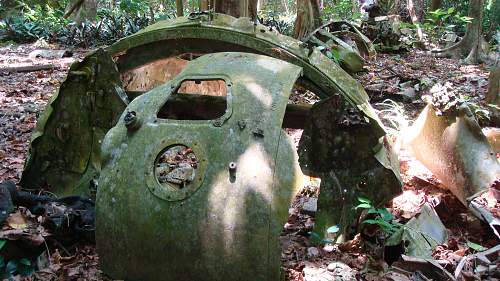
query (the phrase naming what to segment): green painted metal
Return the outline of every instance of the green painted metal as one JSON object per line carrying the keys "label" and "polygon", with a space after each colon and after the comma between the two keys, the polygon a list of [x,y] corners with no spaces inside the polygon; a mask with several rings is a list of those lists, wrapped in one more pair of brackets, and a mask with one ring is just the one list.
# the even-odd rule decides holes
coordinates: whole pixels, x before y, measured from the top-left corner
{"label": "green painted metal", "polygon": [[[315,36],[311,36],[308,41],[309,42],[317,46],[318,49],[324,51],[327,55],[329,51],[332,59],[338,59],[341,67],[347,71],[351,73],[355,73],[363,70],[364,60],[360,55],[358,51],[348,44],[344,42],[339,38],[325,31],[319,34],[323,33],[329,36],[324,36],[328,39],[324,42]],[[335,51],[335,55],[331,53]]]}
{"label": "green painted metal", "polygon": [[321,182],[314,231],[323,236],[330,236],[327,230],[332,226],[338,226],[341,231],[335,234],[340,243],[352,234],[352,226],[356,225],[359,214],[354,209],[358,202],[358,197],[365,197],[370,199],[375,205],[380,206],[401,192],[401,181],[398,167],[399,162],[393,150],[389,138],[375,134],[374,123],[364,120],[362,112],[348,103],[338,94],[313,105],[299,144],[299,158],[301,167],[304,174],[321,178]]}
{"label": "green painted metal", "polygon": [[[66,80],[39,121],[31,143],[30,154],[21,183],[25,187],[40,187],[46,181],[56,194],[89,194],[89,188],[99,183],[97,205],[97,242],[103,269],[114,277],[130,280],[215,280],[226,275],[228,280],[277,280],[279,274],[280,252],[277,237],[285,221],[299,171],[297,156],[287,137],[280,128],[291,87],[297,82],[325,99],[333,95],[359,113],[360,119],[367,123],[356,146],[373,163],[378,162],[375,186],[382,188],[398,174],[398,165],[390,145],[380,141],[385,134],[384,128],[368,101],[368,96],[359,84],[337,65],[318,50],[243,18],[236,19],[226,15],[203,13],[158,23],[103,50],[98,50],[72,66]],[[190,121],[158,120],[156,111],[185,77],[201,79],[221,78],[231,85],[227,111],[223,118],[210,121]],[[137,98],[123,111],[128,104],[119,75],[153,61],[188,53],[203,54],[235,50],[244,53],[206,55],[190,63],[181,75]],[[178,141],[191,147],[201,162],[196,175],[182,191],[157,183],[153,171],[158,153],[170,145],[176,145]],[[353,168],[366,158],[351,157],[341,172],[347,178]],[[236,173],[229,171],[229,161],[237,163]],[[334,197],[336,191],[324,188],[330,199]],[[350,131],[344,134],[357,138],[361,133]],[[300,69],[304,75],[296,82]],[[332,151],[341,147],[329,144]],[[101,147],[104,136],[113,125]]]}
{"label": "green painted metal", "polygon": [[[304,75],[301,81],[305,86],[323,98],[338,93],[350,103],[362,111],[364,116],[373,123],[374,133],[378,136],[385,134],[383,126],[369,103],[367,94],[359,84],[335,63],[315,49],[308,49],[306,45],[290,37],[281,35],[265,26],[257,25],[245,18],[237,19],[227,15],[211,13],[203,13],[156,23],[137,33],[121,40],[106,49],[90,55],[82,61],[73,65],[66,81],[61,85],[61,89],[38,122],[30,150],[30,159],[27,163],[21,182],[22,186],[28,188],[37,188],[47,183],[56,194],[89,194],[89,187],[93,187],[100,170],[99,157],[99,147],[104,135],[115,123],[97,121],[102,118],[117,119],[127,103],[123,95],[122,84],[118,77],[118,72],[123,73],[152,61],[189,52],[204,54],[225,51],[236,51],[263,54],[283,60],[303,68]],[[68,145],[63,141],[58,141],[57,130],[58,125],[65,132],[64,125],[71,128]],[[94,93],[105,93],[105,99],[97,111],[91,104],[96,98]],[[85,68],[98,70],[93,72],[88,78],[75,78],[72,72],[77,73]],[[115,66],[107,54],[112,55],[116,61]]]}
{"label": "green painted metal", "polygon": [[90,194],[89,185],[98,178],[100,169],[100,144],[106,132],[116,123],[117,119],[128,103],[127,97],[121,86],[121,82],[118,71],[111,57],[104,50],[97,50],[82,61],[72,64],[67,77],[38,121],[37,126],[32,135],[30,151],[22,176],[21,185],[26,188],[38,188],[47,184],[60,194]]}
{"label": "green painted metal", "polygon": [[188,52],[200,53],[230,51],[252,52],[266,55],[284,60],[303,68],[304,76],[322,91],[315,93],[323,97],[328,97],[335,93],[341,93],[348,101],[357,106],[370,118],[376,122],[380,121],[369,104],[369,98],[361,85],[339,66],[315,49],[309,49],[307,44],[290,37],[282,35],[266,26],[255,24],[247,18],[235,18],[225,14],[209,13],[202,13],[187,17],[177,18],[156,23],[133,35],[119,41],[108,48],[109,52],[117,55],[117,65],[121,72],[135,68],[158,59]]}
{"label": "green painted metal", "polygon": [[[301,73],[301,68],[283,61],[259,55],[240,53],[217,53],[203,56],[189,63],[182,73],[173,80],[142,95],[131,102],[118,122],[106,135],[102,148],[103,166],[96,202],[96,242],[103,271],[115,279],[138,280],[240,280],[280,280],[280,250],[278,237],[286,220],[289,206],[296,192],[297,174],[293,168],[297,166],[297,157],[292,144],[281,128],[288,99],[294,84]],[[214,120],[175,120],[158,118],[157,113],[184,80],[223,79],[228,87],[227,110],[223,116]],[[196,177],[182,190],[176,190],[161,184],[155,177],[155,161],[164,149],[177,144],[191,147],[199,162]],[[136,112],[135,126],[127,128],[126,123],[127,112]]]}

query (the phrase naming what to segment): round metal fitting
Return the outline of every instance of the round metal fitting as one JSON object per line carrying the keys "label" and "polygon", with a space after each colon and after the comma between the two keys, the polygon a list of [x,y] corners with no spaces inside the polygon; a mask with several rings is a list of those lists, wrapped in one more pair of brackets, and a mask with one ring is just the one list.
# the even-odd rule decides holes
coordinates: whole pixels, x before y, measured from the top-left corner
{"label": "round metal fitting", "polygon": [[131,131],[137,130],[140,126],[140,122],[135,111],[129,111],[125,114],[124,119],[124,123],[128,130]]}
{"label": "round metal fitting", "polygon": [[229,165],[229,171],[234,172],[235,172],[237,168],[237,164],[234,162],[230,162]]}

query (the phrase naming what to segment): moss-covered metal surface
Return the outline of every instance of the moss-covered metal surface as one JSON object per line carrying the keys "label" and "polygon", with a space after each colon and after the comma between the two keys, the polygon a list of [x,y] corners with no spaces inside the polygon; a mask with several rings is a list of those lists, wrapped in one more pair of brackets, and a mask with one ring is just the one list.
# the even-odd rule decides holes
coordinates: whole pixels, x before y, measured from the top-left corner
{"label": "moss-covered metal surface", "polygon": [[[335,167],[327,163],[319,175],[323,178],[323,186],[353,188],[361,181],[380,189],[380,194],[370,191],[375,197],[392,192],[399,165],[389,143],[382,142],[385,132],[361,85],[317,49],[309,49],[307,45],[243,18],[236,19],[226,15],[202,13],[155,24],[134,35],[121,40],[105,50],[98,50],[72,66],[67,78],[39,121],[31,144],[30,155],[21,183],[23,187],[40,187],[47,183],[56,194],[89,194],[97,186],[97,244],[104,271],[116,278],[131,280],[220,280],[221,275],[227,280],[278,280],[280,253],[277,237],[285,221],[289,204],[294,194],[298,160],[293,148],[281,127],[287,100],[294,83],[300,84],[323,98],[334,96],[331,109],[337,111],[334,115],[323,114],[326,105],[319,105],[306,130],[303,148],[314,148],[326,164],[331,153],[335,154]],[[226,114],[216,120],[194,121],[162,120],[156,117],[160,106],[185,77],[192,79],[224,79],[230,90]],[[154,61],[186,54],[203,54],[237,50],[242,53],[205,55],[190,64],[181,75],[137,98],[128,105],[120,75]],[[174,190],[158,184],[152,173],[158,153],[168,146],[178,144],[189,146],[201,161],[196,175],[184,191]],[[325,187],[318,215],[327,217],[322,226],[329,224],[330,217],[342,213],[321,213],[323,205],[344,203],[345,191]],[[339,127],[328,119],[336,120],[352,110],[363,125]],[[311,137],[316,129],[322,130],[319,138]],[[112,126],[102,147],[104,135]],[[231,163],[236,164],[236,169],[228,169]],[[342,141],[334,142],[337,133]],[[304,74],[296,81],[301,70]]]}
{"label": "moss-covered metal surface", "polygon": [[28,188],[36,188],[47,185],[60,194],[87,194],[91,193],[90,187],[96,187],[100,169],[100,145],[105,134],[116,122],[128,103],[127,97],[121,86],[121,82],[118,71],[111,57],[104,50],[98,50],[81,61],[72,65],[67,77],[38,121],[37,126],[32,135],[30,153],[22,177],[21,186]]}
{"label": "moss-covered metal surface", "polygon": [[[384,129],[373,109],[369,104],[367,94],[357,82],[331,60],[315,49],[309,49],[307,45],[290,37],[281,35],[265,26],[255,24],[246,18],[237,19],[226,15],[211,13],[202,13],[157,23],[129,37],[123,39],[103,51],[91,54],[81,62],[73,65],[67,79],[62,85],[59,93],[51,103],[38,123],[30,150],[31,155],[22,178],[22,186],[28,188],[37,188],[47,183],[56,194],[76,193],[85,194],[99,182],[95,179],[99,172],[99,148],[102,137],[114,123],[97,121],[103,118],[116,119],[127,104],[118,75],[156,60],[186,53],[198,53],[202,54],[225,51],[236,51],[262,54],[280,59],[302,67],[304,75],[301,80],[305,86],[323,98],[330,96],[336,93],[361,112],[365,119],[372,123],[373,134],[380,136],[384,135]],[[83,68],[93,71],[88,75],[79,76],[72,74],[81,72]],[[67,141],[63,135],[59,132],[65,132],[70,137]],[[94,101],[100,101],[100,105],[96,107],[92,105]],[[116,65],[112,61],[107,54],[114,57]],[[104,92],[104,99],[99,97]],[[65,127],[71,128],[70,132]]]}
{"label": "moss-covered metal surface", "polygon": [[118,56],[117,65],[121,72],[140,66],[158,59],[180,54],[187,52],[202,53],[229,51],[239,51],[259,53],[287,61],[303,68],[304,77],[310,81],[321,90],[318,95],[325,97],[338,93],[346,97],[348,101],[359,107],[370,119],[379,120],[368,102],[369,98],[362,86],[340,67],[317,50],[308,48],[307,44],[290,37],[282,35],[266,26],[255,24],[247,18],[235,18],[228,15],[213,13],[203,13],[179,18],[158,22],[133,35],[119,41],[108,48],[109,52]]}
{"label": "moss-covered metal surface", "polygon": [[299,159],[302,170],[305,174],[322,178],[315,224],[315,232],[328,237],[327,228],[337,225],[341,230],[342,235],[335,237],[340,241],[346,238],[346,234],[352,234],[352,227],[359,215],[354,208],[357,204],[358,197],[369,198],[377,206],[385,203],[401,192],[401,181],[398,167],[399,163],[388,138],[374,133],[374,123],[367,122],[360,111],[348,103],[338,94],[315,104],[312,108],[299,144]]}
{"label": "moss-covered metal surface", "polygon": [[[117,124],[106,136],[102,148],[103,165],[96,205],[96,242],[103,271],[115,279],[144,280],[280,280],[280,251],[278,237],[287,218],[288,209],[298,187],[297,157],[292,144],[281,128],[287,102],[294,83],[301,72],[301,68],[283,61],[259,55],[239,53],[217,53],[203,56],[189,63],[180,75],[173,80],[142,95],[131,102]],[[227,109],[224,115],[214,120],[183,120],[159,119],[157,113],[183,80],[224,79],[228,88]],[[186,191],[167,188],[158,182],[155,176],[155,160],[164,149],[179,143],[191,148],[200,163],[193,181],[185,187]],[[128,128],[131,115],[126,112],[135,112],[135,125]],[[174,197],[181,192],[183,197]]]}

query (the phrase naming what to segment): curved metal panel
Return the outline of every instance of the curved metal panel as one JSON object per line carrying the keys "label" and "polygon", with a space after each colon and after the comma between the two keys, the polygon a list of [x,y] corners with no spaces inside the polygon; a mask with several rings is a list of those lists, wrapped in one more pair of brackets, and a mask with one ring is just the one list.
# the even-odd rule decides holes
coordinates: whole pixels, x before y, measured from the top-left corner
{"label": "curved metal panel", "polygon": [[[304,68],[304,76],[317,86],[322,91],[316,94],[326,97],[336,92],[340,93],[352,103],[359,106],[369,117],[377,122],[379,118],[367,109],[369,98],[362,86],[336,64],[319,52],[311,50],[303,43],[290,37],[282,35],[260,24],[256,25],[247,18],[235,18],[227,15],[213,13],[191,19],[187,17],[158,22],[135,34],[121,40],[109,47],[108,51],[118,57],[117,63],[121,72],[129,70],[155,60],[186,52],[192,52],[205,53],[227,51],[239,51],[259,53],[284,60]],[[193,39],[207,40],[205,44]]]}
{"label": "curved metal panel", "polygon": [[[136,130],[127,129],[124,114],[115,127],[106,135],[103,146],[103,168],[96,206],[96,239],[103,270],[115,278],[138,280],[220,280],[222,275],[227,280],[278,280],[280,271],[279,248],[275,247],[290,204],[297,190],[292,186],[297,175],[287,167],[294,167],[297,160],[292,146],[284,139],[281,126],[290,92],[302,69],[280,60],[254,54],[236,53],[218,53],[204,56],[190,62],[180,75],[173,80],[142,95],[129,104],[125,112],[136,112],[140,124]],[[156,114],[181,81],[194,77],[217,77],[224,78],[231,89],[230,98],[232,106],[231,115],[221,125],[205,120],[194,121],[159,119]],[[204,163],[201,185],[182,200],[173,201],[158,195],[149,186],[158,184],[151,171],[156,154],[171,144],[193,145],[193,150]]]}

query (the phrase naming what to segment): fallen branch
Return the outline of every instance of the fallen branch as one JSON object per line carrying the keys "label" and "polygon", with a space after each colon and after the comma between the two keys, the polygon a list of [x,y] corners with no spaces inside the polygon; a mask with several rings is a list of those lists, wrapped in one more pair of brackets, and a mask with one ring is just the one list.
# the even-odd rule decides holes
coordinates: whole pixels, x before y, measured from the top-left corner
{"label": "fallen branch", "polygon": [[52,64],[45,64],[43,65],[34,65],[20,66],[8,67],[0,68],[0,72],[30,72],[44,70],[48,70],[53,69],[58,67]]}

